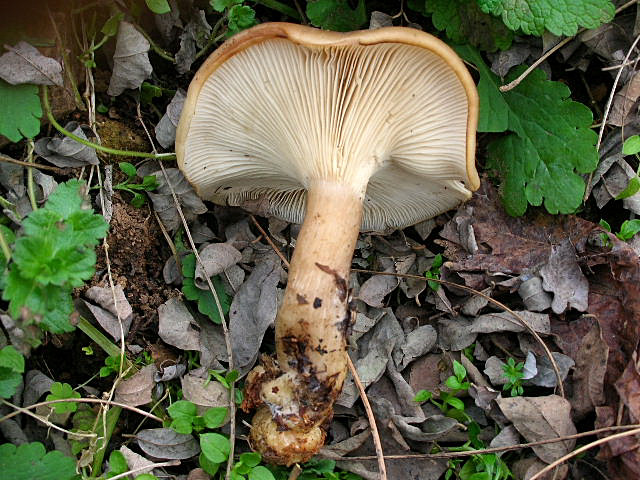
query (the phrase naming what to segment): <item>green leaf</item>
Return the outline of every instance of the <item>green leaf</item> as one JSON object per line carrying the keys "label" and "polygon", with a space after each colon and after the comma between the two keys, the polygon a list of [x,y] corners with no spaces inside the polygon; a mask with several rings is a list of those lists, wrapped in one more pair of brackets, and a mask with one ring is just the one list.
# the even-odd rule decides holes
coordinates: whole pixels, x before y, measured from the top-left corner
{"label": "green leaf", "polygon": [[501,20],[482,11],[474,0],[429,0],[423,3],[423,15],[431,14],[431,21],[438,30],[446,31],[447,36],[453,43],[468,43],[484,51],[492,52],[498,49],[503,50],[508,49],[513,41],[514,33],[504,25]]}
{"label": "green leaf", "polygon": [[227,415],[227,407],[212,407],[207,410],[203,416],[205,424],[209,429],[214,429],[219,427],[223,424],[225,419]]}
{"label": "green leaf", "polygon": [[[489,158],[488,165],[502,176],[502,197],[506,211],[513,216],[522,215],[526,210],[528,204],[539,206],[543,204],[550,213],[570,213],[576,210],[581,203],[585,187],[581,174],[593,171],[597,165],[598,157],[596,149],[597,134],[589,128],[593,118],[590,110],[585,105],[569,100],[570,90],[561,82],[548,81],[543,70],[534,70],[515,88],[505,93],[498,92],[497,87],[500,83],[497,78],[486,66],[479,55],[467,48],[457,49],[466,58],[472,57],[480,72],[479,92],[481,97],[488,97],[493,100],[481,104],[479,131],[499,131],[504,126],[513,133],[490,142],[488,148]],[[520,67],[508,78],[515,78],[526,67]],[[486,90],[493,92],[487,96]]]}
{"label": "green leaf", "polygon": [[23,137],[30,138],[36,137],[40,130],[40,119],[42,115],[42,110],[38,93],[38,86],[29,84],[12,85],[0,79],[0,135],[3,135],[13,142],[19,142]]}
{"label": "green leaf", "polygon": [[172,421],[169,427],[178,433],[187,435],[192,433],[193,429],[193,418],[177,418]]}
{"label": "green leaf", "polygon": [[432,392],[425,390],[421,390],[414,396],[413,401],[418,403],[422,403],[431,399],[433,396]]}
{"label": "green leaf", "polygon": [[[221,320],[215,300],[210,290],[205,290],[198,288],[195,284],[193,279],[195,274],[195,255],[192,254],[185,256],[182,260],[183,279],[182,292],[188,300],[197,301],[198,309],[202,314],[206,315],[215,323],[219,324]],[[218,296],[224,316],[228,313],[231,303],[231,298],[226,294],[223,283],[218,276],[212,277],[212,282]]]}
{"label": "green leaf", "polygon": [[622,240],[625,241],[629,240],[639,232],[640,232],[640,219],[635,219],[633,220],[627,220],[622,223],[619,233],[616,234],[617,237]]}
{"label": "green leaf", "polygon": [[545,29],[556,35],[574,36],[580,27],[592,29],[610,21],[615,13],[615,7],[610,0],[476,0],[483,11],[500,17],[507,27],[514,31],[521,30],[524,34],[541,36]]}
{"label": "green leaf", "polygon": [[445,392],[441,392],[440,395],[440,399],[455,409],[463,411],[464,409],[464,405],[463,401],[456,397],[452,395]]}
{"label": "green leaf", "polygon": [[465,367],[459,362],[455,359],[453,362],[453,370],[455,375],[457,379],[461,382],[463,381],[467,374]]}
{"label": "green leaf", "polygon": [[128,162],[119,162],[118,165],[121,171],[130,177],[135,177],[137,173],[137,170],[134,165]]}
{"label": "green leaf", "polygon": [[276,480],[271,471],[264,466],[256,466],[249,474],[249,480]]}
{"label": "green leaf", "polygon": [[19,352],[11,345],[7,345],[0,350],[0,366],[8,369],[14,372],[19,374],[24,373],[25,365],[25,361],[23,355]]}
{"label": "green leaf", "polygon": [[336,31],[349,31],[357,29],[367,22],[367,18],[365,4],[364,0],[359,0],[355,10],[350,9],[349,0],[308,0],[306,8],[306,15],[314,26]]}
{"label": "green leaf", "polygon": [[200,435],[200,445],[202,452],[206,457],[209,460],[214,463],[221,463],[227,460],[230,450],[230,446],[228,438],[218,433],[206,433]]}
{"label": "green leaf", "polygon": [[[80,398],[81,396],[79,392],[74,391],[70,385],[66,383],[54,382],[50,387],[51,394],[47,395],[46,399],[47,401],[68,399],[75,398]],[[62,403],[57,403],[52,405],[55,412],[59,414],[69,412],[74,412],[78,409],[78,404],[74,402],[66,402]]]}
{"label": "green leaf", "polygon": [[231,35],[255,25],[258,23],[255,17],[255,11],[251,7],[244,5],[235,5],[230,8],[228,15],[228,30],[230,35]]}
{"label": "green leaf", "polygon": [[599,221],[599,225],[603,227],[606,231],[611,232],[612,230],[610,225],[606,220],[602,219]]}
{"label": "green leaf", "polygon": [[120,12],[108,18],[101,30],[102,34],[108,37],[114,36],[117,34],[119,25],[121,21],[124,17],[124,13]]}
{"label": "green leaf", "polygon": [[629,183],[626,188],[615,197],[616,200],[624,199],[632,196],[636,194],[640,189],[640,179],[636,176],[630,179]]}
{"label": "green leaf", "polygon": [[147,6],[153,13],[157,14],[161,14],[170,13],[171,9],[167,0],[144,0]]}
{"label": "green leaf", "polygon": [[213,9],[218,12],[222,12],[227,8],[229,8],[235,5],[241,4],[243,0],[210,0],[210,4]]}
{"label": "green leaf", "polygon": [[74,327],[68,322],[73,310],[73,304],[71,296],[72,287],[60,287],[53,285],[41,286],[36,279],[29,279],[22,277],[16,268],[12,268],[8,275],[6,287],[2,294],[2,298],[9,301],[9,313],[14,318],[23,318],[24,321],[37,323],[43,328],[55,333],[63,333],[73,331]]}
{"label": "green leaf", "polygon": [[262,458],[260,453],[256,452],[248,452],[240,454],[239,460],[244,464],[252,468],[256,466],[261,462]]}
{"label": "green leaf", "polygon": [[449,388],[453,390],[458,390],[462,389],[462,385],[460,381],[454,376],[449,376],[445,381],[445,385]]}
{"label": "green leaf", "polygon": [[141,86],[140,97],[140,101],[142,105],[147,105],[152,104],[154,98],[158,97],[162,97],[162,89],[159,87],[151,84],[147,82],[143,82]]}
{"label": "green leaf", "polygon": [[16,393],[17,389],[22,382],[22,375],[16,372],[9,368],[5,367],[0,367],[0,398],[10,398]]}
{"label": "green leaf", "polygon": [[199,456],[199,464],[202,469],[207,473],[212,476],[216,474],[221,464],[213,462],[206,457],[202,451]]}
{"label": "green leaf", "polygon": [[175,419],[182,418],[187,418],[190,420],[198,415],[197,406],[192,402],[184,400],[180,400],[172,403],[167,410],[171,418]]}
{"label": "green leaf", "polygon": [[640,135],[634,135],[625,140],[623,146],[622,153],[625,155],[634,155],[640,152]]}
{"label": "green leaf", "polygon": [[39,442],[21,444],[18,448],[12,444],[6,444],[0,445],[0,471],[3,478],[14,480],[69,480],[76,479],[75,460],[65,456],[59,451],[46,452],[45,447]]}
{"label": "green leaf", "polygon": [[109,473],[107,474],[107,478],[110,478],[128,471],[128,465],[126,460],[123,454],[119,450],[115,450],[110,453],[109,459]]}
{"label": "green leaf", "polygon": [[146,473],[136,476],[134,480],[158,480],[158,478],[154,475],[149,473]]}

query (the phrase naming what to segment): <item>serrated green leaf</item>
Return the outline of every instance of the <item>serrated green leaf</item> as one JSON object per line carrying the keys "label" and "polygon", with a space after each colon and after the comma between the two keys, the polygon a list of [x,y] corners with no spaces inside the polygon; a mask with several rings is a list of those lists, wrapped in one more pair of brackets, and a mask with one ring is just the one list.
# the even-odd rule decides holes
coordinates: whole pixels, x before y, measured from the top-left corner
{"label": "serrated green leaf", "polygon": [[12,371],[19,374],[24,373],[25,361],[23,355],[19,352],[11,345],[7,345],[0,350],[0,367],[7,368]]}
{"label": "serrated green leaf", "polygon": [[640,135],[634,135],[625,140],[623,146],[622,153],[625,155],[634,155],[640,152]]}
{"label": "serrated green leaf", "polygon": [[28,323],[36,323],[53,333],[63,333],[73,331],[74,327],[70,324],[69,319],[73,310],[73,304],[71,296],[72,287],[60,287],[53,285],[41,286],[36,279],[29,279],[22,277],[16,268],[12,268],[8,274],[6,287],[2,294],[3,299],[9,301],[9,313],[14,318],[22,318]]}
{"label": "serrated green leaf", "polygon": [[367,18],[365,4],[364,0],[359,0],[355,10],[351,9],[348,0],[308,0],[306,8],[306,15],[314,26],[336,31],[349,31],[357,29],[367,22]]}
{"label": "serrated green leaf", "polygon": [[76,179],[73,179],[58,185],[48,198],[44,208],[46,210],[58,214],[63,221],[73,213],[81,210],[86,189],[86,184]]}
{"label": "serrated green leaf", "polygon": [[153,13],[158,14],[162,14],[169,13],[171,10],[170,6],[167,0],[144,0],[147,6]]}
{"label": "serrated green leaf", "polygon": [[38,86],[29,84],[11,85],[0,78],[0,135],[3,135],[13,142],[19,142],[23,137],[30,138],[36,137],[40,130],[40,119],[42,115],[42,110],[38,93]]}
{"label": "serrated green leaf", "polygon": [[424,4],[424,14],[431,14],[432,23],[438,30],[445,31],[449,39],[455,43],[468,43],[479,48],[484,51],[492,52],[498,49],[503,50],[508,49],[513,41],[514,33],[506,27],[502,21],[482,11],[474,0],[427,0]]}
{"label": "serrated green leaf", "polygon": [[[80,393],[73,390],[71,386],[66,383],[54,382],[50,388],[51,394],[47,395],[46,400],[48,401],[75,398],[80,398]],[[58,403],[51,405],[56,413],[60,414],[68,412],[74,412],[78,409],[78,404],[74,402],[66,402],[62,403]]]}
{"label": "serrated green leaf", "polygon": [[6,444],[0,445],[0,468],[3,478],[14,480],[70,480],[77,477],[75,469],[75,460],[65,456],[59,451],[46,452],[45,448],[40,442],[34,442],[21,445],[17,447],[12,444]]}
{"label": "serrated green leaf", "polygon": [[580,27],[595,28],[611,20],[615,14],[615,5],[609,0],[476,0],[482,11],[501,17],[507,27],[514,31],[521,30],[524,34],[541,36],[545,29],[556,35],[562,35],[571,36],[575,35]]}
{"label": "serrated green leaf", "polygon": [[214,433],[207,433],[200,435],[200,445],[202,452],[207,458],[209,460],[214,463],[221,463],[227,460],[230,450],[230,446],[228,438],[220,434]]}
{"label": "serrated green leaf", "polygon": [[[493,98],[491,103],[481,101],[479,131],[499,131],[504,127],[514,133],[490,142],[488,149],[489,155],[488,166],[498,172],[503,180],[501,192],[505,208],[509,214],[516,216],[525,213],[528,204],[538,206],[543,204],[550,213],[571,213],[580,206],[585,186],[580,174],[592,172],[597,165],[598,157],[596,149],[597,134],[589,128],[593,119],[591,111],[584,105],[570,100],[570,90],[562,83],[547,80],[544,71],[534,70],[516,88],[502,94],[497,88],[500,83],[497,77],[486,66],[477,52],[469,47],[457,49],[462,56],[476,64],[480,73],[479,89],[481,98]],[[515,78],[524,70],[524,66],[516,69],[507,79]]]}
{"label": "serrated green leaf", "polygon": [[232,35],[257,24],[258,23],[255,17],[255,11],[250,7],[246,5],[234,5],[229,9],[228,18],[228,31],[230,35]]}
{"label": "serrated green leaf", "polygon": [[0,367],[0,398],[11,398],[16,392],[18,387],[22,381],[22,375],[16,372],[9,368],[5,367]]}

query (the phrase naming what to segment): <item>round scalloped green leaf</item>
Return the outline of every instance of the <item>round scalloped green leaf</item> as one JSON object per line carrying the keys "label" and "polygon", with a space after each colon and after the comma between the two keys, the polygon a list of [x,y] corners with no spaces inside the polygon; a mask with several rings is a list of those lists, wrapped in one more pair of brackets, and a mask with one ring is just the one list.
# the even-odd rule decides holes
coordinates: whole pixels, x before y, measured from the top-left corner
{"label": "round scalloped green leaf", "polygon": [[32,138],[38,134],[40,130],[40,118],[42,115],[42,110],[38,93],[38,86],[29,84],[11,85],[0,78],[0,134],[6,136],[11,142],[19,142],[23,137]]}
{"label": "round scalloped green leaf", "polygon": [[35,442],[16,446],[12,444],[0,444],[0,471],[3,478],[15,480],[69,480],[77,478],[75,470],[75,462],[72,458],[64,456],[61,452],[56,451],[46,452],[45,448],[40,442]]}
{"label": "round scalloped green leaf", "polygon": [[507,27],[515,31],[520,30],[525,34],[541,36],[545,29],[556,35],[564,35],[571,36],[575,35],[580,27],[595,28],[611,20],[615,13],[615,7],[610,0],[477,0],[480,7],[484,12],[499,16]]}

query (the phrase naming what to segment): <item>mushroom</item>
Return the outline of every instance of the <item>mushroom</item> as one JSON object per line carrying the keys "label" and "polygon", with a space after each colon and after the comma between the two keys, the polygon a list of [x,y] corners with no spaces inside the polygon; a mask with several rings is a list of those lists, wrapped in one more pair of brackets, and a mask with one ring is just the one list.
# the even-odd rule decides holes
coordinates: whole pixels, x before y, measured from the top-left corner
{"label": "mushroom", "polygon": [[478,101],[474,82],[457,54],[439,39],[415,29],[396,27],[346,33],[329,32],[287,23],[265,23],[233,36],[206,60],[191,82],[177,131],[176,152],[180,168],[202,198],[226,205],[259,207],[262,212],[302,224],[291,261],[285,295],[276,320],[276,360],[266,356],[247,376],[244,409],[259,407],[253,419],[250,442],[269,462],[289,465],[307,460],[322,446],[333,407],[347,373],[346,339],[351,323],[347,282],[358,232],[402,228],[452,209],[470,197],[480,184],[474,161]]}

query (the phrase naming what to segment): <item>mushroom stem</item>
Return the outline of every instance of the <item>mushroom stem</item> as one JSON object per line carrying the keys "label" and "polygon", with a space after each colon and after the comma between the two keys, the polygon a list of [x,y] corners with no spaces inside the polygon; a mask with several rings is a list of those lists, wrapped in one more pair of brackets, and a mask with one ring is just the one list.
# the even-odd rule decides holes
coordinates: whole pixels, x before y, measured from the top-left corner
{"label": "mushroom stem", "polygon": [[[251,439],[252,445],[273,463],[290,464],[307,460],[321,447],[324,440],[324,432],[321,427],[331,418],[333,404],[340,392],[347,372],[346,338],[350,323],[350,313],[348,307],[348,275],[362,217],[364,190],[353,186],[326,181],[317,181],[308,189],[305,219],[297,239],[283,302],[276,319],[276,339],[277,365],[269,361],[252,371],[247,380],[248,406],[265,405],[254,417]],[[266,407],[271,411],[270,415],[265,413]]]}

